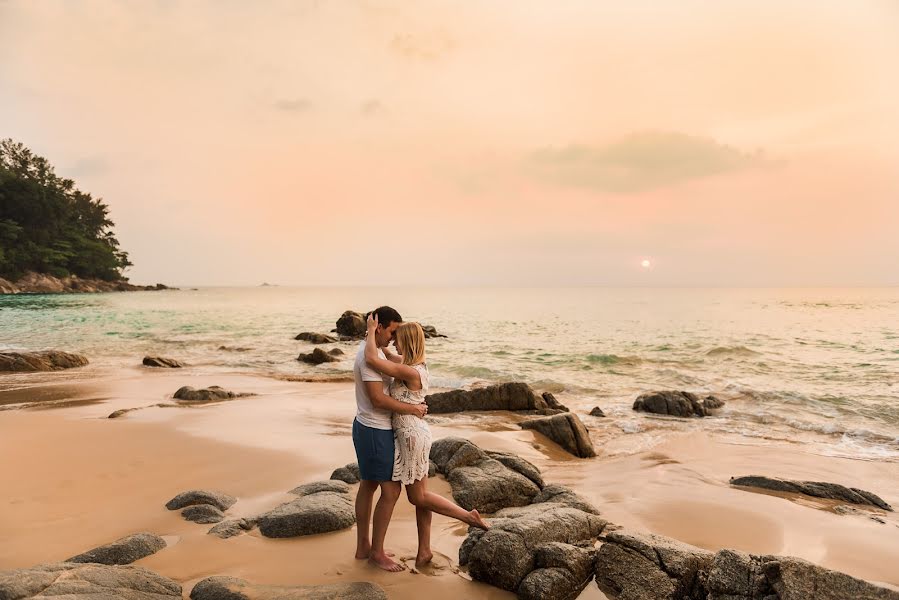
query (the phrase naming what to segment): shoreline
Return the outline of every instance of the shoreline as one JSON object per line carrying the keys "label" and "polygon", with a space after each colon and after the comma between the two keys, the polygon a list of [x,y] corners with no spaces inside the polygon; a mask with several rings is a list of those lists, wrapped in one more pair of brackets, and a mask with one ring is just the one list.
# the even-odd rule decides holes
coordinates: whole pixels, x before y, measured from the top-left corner
{"label": "shoreline", "polygon": [[[333,469],[355,459],[349,432],[355,408],[352,383],[291,382],[251,375],[217,375],[136,369],[90,378],[52,377],[53,382],[0,391],[0,403],[31,399],[31,407],[0,411],[0,453],[13,458],[5,468],[9,494],[0,522],[9,536],[0,550],[0,570],[59,560],[137,531],[152,531],[167,538],[171,546],[137,563],[183,583],[185,590],[207,575],[229,574],[258,583],[315,583],[366,580],[381,584],[393,599],[428,593],[438,597],[508,598],[512,595],[453,573],[466,528],[435,515],[433,545],[442,556],[431,576],[380,573],[351,559],[354,530],[287,540],[273,540],[250,534],[224,541],[205,534],[208,527],[189,523],[162,507],[168,499],[185,489],[211,487],[239,497],[234,513],[244,517],[287,500],[286,491],[303,483],[327,478]],[[429,418],[435,439],[459,435],[487,449],[513,452],[538,465],[547,481],[570,486],[596,505],[605,519],[631,530],[657,533],[712,550],[726,547],[758,553],[793,555],[870,581],[899,588],[899,525],[896,513],[876,513],[887,522],[877,524],[864,514],[838,515],[825,504],[729,487],[729,476],[754,474],[836,482],[873,491],[895,506],[899,497],[899,464],[820,456],[794,448],[737,443],[700,431],[666,434],[650,449],[615,455],[615,439],[597,443],[598,459],[574,459],[539,434],[517,428],[515,414],[470,414]],[[182,385],[215,385],[254,396],[200,406],[138,409],[117,420],[104,418],[115,410],[159,403]],[[415,555],[414,511],[403,495],[388,534],[388,544],[401,558]],[[449,484],[437,476],[430,485],[436,492],[449,496]],[[603,598],[594,584],[580,598]]]}

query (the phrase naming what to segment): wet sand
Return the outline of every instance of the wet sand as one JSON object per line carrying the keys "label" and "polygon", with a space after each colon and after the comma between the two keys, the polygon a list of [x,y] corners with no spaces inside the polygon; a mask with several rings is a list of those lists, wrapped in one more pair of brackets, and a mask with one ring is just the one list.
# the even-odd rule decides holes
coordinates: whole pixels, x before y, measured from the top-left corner
{"label": "wet sand", "polygon": [[[363,580],[381,584],[392,598],[512,598],[511,594],[473,581],[457,569],[458,549],[467,528],[441,516],[434,517],[435,566],[421,573],[387,574],[352,558],[355,530],[284,540],[265,539],[256,532],[225,540],[206,535],[209,526],[189,523],[163,504],[178,492],[194,488],[218,489],[240,498],[229,514],[247,517],[292,498],[286,492],[297,485],[328,477],[333,468],[355,460],[349,431],[355,408],[352,384],[293,382],[238,375],[204,377],[190,373],[136,368],[93,380],[50,377],[40,386],[0,392],[0,437],[3,483],[0,501],[0,570],[57,561],[131,533],[147,530],[167,537],[169,547],[137,563],[183,583],[185,598],[195,582],[209,575],[228,574],[259,583],[302,584]],[[729,547],[756,553],[790,554],[872,581],[899,587],[899,517],[877,510],[850,515],[835,514],[832,503],[757,493],[728,486],[729,476],[756,474],[837,482],[875,492],[894,506],[899,505],[899,463],[850,460],[808,454],[800,447],[747,445],[697,432],[672,436],[650,450],[607,458],[578,461],[538,434],[518,429],[516,415],[493,414],[430,417],[435,439],[451,434],[466,437],[485,448],[515,452],[539,465],[547,481],[567,484],[594,502],[607,519],[628,529],[655,532],[710,549]],[[189,407],[156,407],[182,385],[217,386],[258,395],[225,402]],[[398,503],[387,544],[403,560],[415,556],[414,511],[404,496]],[[116,419],[105,418],[116,409],[149,406]],[[449,497],[449,485],[438,476],[430,487]],[[581,598],[603,598],[595,585],[590,585]],[[866,514],[876,515],[886,523],[873,522]]]}

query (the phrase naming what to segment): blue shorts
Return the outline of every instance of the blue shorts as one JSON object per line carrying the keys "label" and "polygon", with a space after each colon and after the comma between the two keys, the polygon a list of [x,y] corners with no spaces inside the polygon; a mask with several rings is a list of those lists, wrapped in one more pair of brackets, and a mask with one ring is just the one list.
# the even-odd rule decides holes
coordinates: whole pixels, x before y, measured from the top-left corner
{"label": "blue shorts", "polygon": [[352,436],[362,480],[375,481],[391,481],[393,476],[395,443],[393,430],[376,429],[364,425],[354,419],[352,430]]}

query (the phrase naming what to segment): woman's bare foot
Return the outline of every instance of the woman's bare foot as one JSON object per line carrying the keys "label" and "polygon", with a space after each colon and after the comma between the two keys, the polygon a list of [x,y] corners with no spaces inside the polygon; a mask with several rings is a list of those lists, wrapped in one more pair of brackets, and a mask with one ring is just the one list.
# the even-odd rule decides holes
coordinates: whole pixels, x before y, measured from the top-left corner
{"label": "woman's bare foot", "polygon": [[[361,560],[366,559],[370,557],[371,548],[370,545],[366,547],[358,547],[355,556],[356,560]],[[384,554],[389,557],[394,557],[395,553],[392,551],[384,549]]]}
{"label": "woman's bare foot", "polygon": [[382,569],[389,572],[398,572],[404,570],[405,567],[391,559],[386,553],[377,554],[371,553],[368,559],[369,563]]}
{"label": "woman's bare foot", "polygon": [[415,562],[415,567],[421,568],[429,564],[433,558],[433,553],[429,550],[424,552],[420,552],[416,557]]}
{"label": "woman's bare foot", "polygon": [[485,530],[485,531],[490,529],[490,525],[482,518],[477,510],[475,508],[469,512],[470,518],[469,524],[472,526]]}

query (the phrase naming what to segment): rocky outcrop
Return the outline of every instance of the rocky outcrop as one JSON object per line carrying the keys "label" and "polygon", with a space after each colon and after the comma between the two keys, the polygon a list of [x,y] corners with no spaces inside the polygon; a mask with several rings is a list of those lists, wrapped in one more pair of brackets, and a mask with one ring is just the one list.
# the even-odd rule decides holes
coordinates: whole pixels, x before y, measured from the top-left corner
{"label": "rocky outcrop", "polygon": [[206,504],[214,506],[222,511],[227,510],[236,503],[237,499],[232,496],[220,492],[201,490],[191,490],[179,494],[166,503],[166,508],[170,510],[178,510],[188,506]]}
{"label": "rocky outcrop", "polygon": [[68,559],[64,562],[73,563],[95,563],[107,565],[125,565],[155,553],[166,547],[166,542],[160,537],[151,533],[144,532],[128,536],[106,545],[98,547]]}
{"label": "rocky outcrop", "polygon": [[144,286],[131,284],[125,280],[113,281],[107,281],[99,279],[84,279],[74,276],[59,278],[51,275],[32,272],[28,272],[20,279],[14,283],[0,278],[0,294],[38,294],[61,293],[100,293],[126,291],[153,291],[178,288],[171,288],[160,283]]}
{"label": "rocky outcrop", "polygon": [[156,356],[144,356],[142,363],[145,366],[161,368],[182,368],[184,364],[174,359]]}
{"label": "rocky outcrop", "polygon": [[549,392],[543,392],[541,396],[546,403],[548,408],[565,412],[570,412],[567,406],[560,404],[553,394]]}
{"label": "rocky outcrop", "polygon": [[524,429],[534,430],[544,435],[558,444],[569,453],[581,458],[595,457],[596,453],[588,432],[586,428],[576,414],[568,412],[548,417],[535,419],[523,422],[519,425]]}
{"label": "rocky outcrop", "polygon": [[219,386],[209,386],[208,388],[196,389],[190,386],[183,386],[174,393],[173,398],[184,401],[213,401],[230,399],[253,395],[246,393],[237,393],[224,389]]}
{"label": "rocky outcrop", "polygon": [[543,489],[545,484],[538,468],[528,461],[514,454],[494,451],[486,451],[487,455],[501,463],[505,466],[523,475],[536,484],[539,488]]}
{"label": "rocky outcrop", "polygon": [[186,507],[182,510],[181,515],[185,520],[201,524],[207,524],[218,523],[224,520],[225,514],[215,506],[208,504],[200,504]]}
{"label": "rocky outcrop", "polygon": [[468,411],[487,411],[496,410],[523,411],[544,410],[549,408],[544,399],[536,395],[527,384],[518,381],[469,390],[456,390],[428,395],[426,399],[429,414],[438,414]]}
{"label": "rocky outcrop", "polygon": [[306,341],[313,344],[320,344],[333,343],[339,340],[335,337],[325,334],[309,332],[302,332],[295,337],[296,340]]}
{"label": "rocky outcrop", "polygon": [[225,539],[239,535],[250,530],[255,526],[255,522],[251,519],[242,518],[223,521],[210,528],[207,534],[216,536],[220,538]]}
{"label": "rocky outcrop", "polygon": [[33,352],[0,352],[0,372],[26,372],[55,371],[84,366],[88,364],[88,359],[82,355],[56,350],[48,350]]}
{"label": "rocky outcrop", "polygon": [[596,515],[558,504],[537,503],[528,506],[501,510],[491,518],[492,529],[485,532],[471,528],[460,549],[460,565],[467,565],[471,578],[517,593],[524,598],[574,598],[583,589],[592,577],[593,558],[590,548],[609,524]]}
{"label": "rocky outcrop", "polygon": [[359,482],[361,478],[359,468],[357,463],[354,462],[338,468],[333,471],[330,477],[331,480],[335,480],[342,481],[348,484],[355,484]]}
{"label": "rocky outcrop", "polygon": [[567,487],[557,484],[548,484],[543,488],[539,494],[532,499],[532,504],[556,504],[573,508],[586,512],[598,515],[599,513],[595,506],[586,499]]}
{"label": "rocky outcrop", "polygon": [[620,600],[806,600],[899,600],[899,593],[792,557],[750,555],[739,551],[724,549],[715,553],[657,535],[614,532],[608,535],[597,553],[595,568],[596,581],[602,591],[611,597]]}
{"label": "rocky outcrop", "polygon": [[130,565],[126,566],[62,562],[0,572],[0,599],[19,600],[54,597],[70,600],[102,600],[125,597],[129,600],[182,600],[181,585],[142,567]]}
{"label": "rocky outcrop", "polygon": [[424,334],[426,339],[437,338],[446,338],[447,336],[443,334],[438,333],[435,326],[429,325],[421,325]]}
{"label": "rocky outcrop", "polygon": [[595,407],[590,411],[589,416],[600,417],[604,417],[606,416],[603,410],[599,407]]}
{"label": "rocky outcrop", "polygon": [[693,416],[702,417],[710,415],[712,410],[724,406],[724,401],[710,395],[701,401],[695,394],[683,391],[657,391],[642,394],[634,401],[633,410],[665,415],[681,417],[689,417]]}
{"label": "rocky outcrop", "polygon": [[823,482],[789,480],[751,475],[753,476],[734,477],[730,479],[730,484],[736,486],[758,488],[775,491],[801,494],[814,497],[841,501],[854,504],[871,506],[892,512],[891,506],[880,497],[870,492],[856,488],[850,488],[839,484]]}
{"label": "rocky outcrop", "polygon": [[318,365],[323,363],[336,362],[339,360],[334,356],[326,352],[320,348],[316,348],[310,353],[300,353],[296,360],[309,364]]}
{"label": "rocky outcrop", "polygon": [[290,492],[301,496],[297,499],[283,504],[255,518],[257,524],[261,533],[267,537],[278,538],[302,536],[345,529],[355,524],[355,516],[353,504],[350,498],[348,484],[334,480],[326,482],[316,482],[296,488]]}
{"label": "rocky outcrop", "polygon": [[[449,437],[437,440],[432,444],[430,458],[435,463],[437,471],[445,476],[452,489],[453,496],[457,503],[468,510],[477,509],[481,512],[490,513],[506,507],[527,505],[540,491],[540,486],[527,476],[492,457],[477,446],[467,440],[460,438]],[[536,470],[534,466],[527,463],[530,467],[525,471]],[[510,464],[516,464],[511,461],[506,461]]]}
{"label": "rocky outcrop", "polygon": [[363,314],[353,311],[347,310],[337,319],[335,332],[340,336],[344,338],[356,339],[360,339],[364,337],[367,329],[366,324],[366,318]]}
{"label": "rocky outcrop", "polygon": [[357,582],[314,585],[285,586],[252,584],[238,578],[223,576],[213,576],[199,581],[190,592],[190,600],[358,600],[387,600],[387,595],[381,587],[373,583],[365,582]]}

